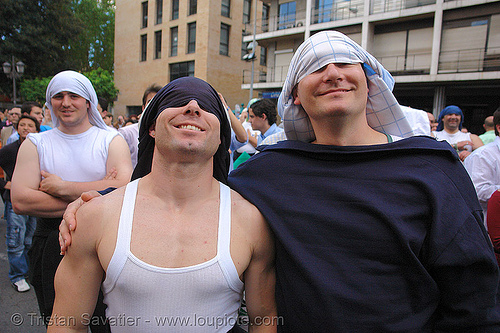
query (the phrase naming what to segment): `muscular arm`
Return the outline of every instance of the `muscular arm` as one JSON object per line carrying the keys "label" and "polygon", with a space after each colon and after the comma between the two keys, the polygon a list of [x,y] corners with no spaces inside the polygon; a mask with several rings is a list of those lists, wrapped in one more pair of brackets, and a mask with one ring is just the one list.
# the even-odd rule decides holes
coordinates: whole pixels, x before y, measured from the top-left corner
{"label": "muscular arm", "polygon": [[249,325],[249,332],[276,332],[276,327],[279,322],[277,315],[275,299],[275,289],[274,242],[270,231],[265,220],[257,209],[253,207],[254,209],[247,220],[252,227],[248,232],[248,235],[252,241],[252,253],[250,263],[244,274],[246,303],[250,322]]}
{"label": "muscular arm", "polygon": [[73,233],[73,245],[61,262],[57,270],[54,281],[55,289],[55,299],[52,316],[47,332],[87,332],[87,328],[95,307],[103,275],[103,270],[97,254],[97,247],[99,243],[100,215],[93,205],[88,204],[89,207],[84,207],[78,211],[79,229]]}
{"label": "muscular arm", "polygon": [[484,145],[484,144],[481,139],[477,135],[473,134],[471,134],[471,140],[473,144],[473,150],[474,150]]}
{"label": "muscular arm", "polygon": [[25,140],[19,150],[15,170],[12,179],[11,197],[14,211],[18,214],[50,218],[62,216],[66,207],[68,202],[39,190],[39,186],[41,179],[41,173],[39,163],[38,153],[35,145],[29,140]]}
{"label": "muscular arm", "polygon": [[67,202],[73,201],[79,198],[82,193],[91,190],[102,190],[111,187],[121,187],[129,182],[133,170],[131,162],[129,149],[127,144],[121,136],[117,135],[111,142],[108,151],[108,156],[106,164],[107,173],[114,167],[116,170],[116,176],[112,178],[105,177],[104,179],[90,182],[74,182],[64,181],[54,175],[44,175],[45,179],[40,182],[40,190],[54,196],[62,199]]}

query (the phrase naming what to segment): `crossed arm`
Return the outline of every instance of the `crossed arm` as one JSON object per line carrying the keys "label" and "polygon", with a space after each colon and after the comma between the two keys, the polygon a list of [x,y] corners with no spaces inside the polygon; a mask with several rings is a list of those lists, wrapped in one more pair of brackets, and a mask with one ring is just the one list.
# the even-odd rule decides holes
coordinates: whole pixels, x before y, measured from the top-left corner
{"label": "crossed arm", "polygon": [[83,192],[98,189],[104,189],[108,187],[119,187],[125,185],[130,179],[132,168],[127,144],[121,136],[117,136],[110,142],[106,167],[108,175],[112,175],[101,180],[89,182],[74,182],[64,181],[59,177],[41,170],[36,146],[29,140],[25,140],[20,148],[12,181],[12,200],[14,211],[19,214],[50,218],[62,216],[68,203],[79,198]]}

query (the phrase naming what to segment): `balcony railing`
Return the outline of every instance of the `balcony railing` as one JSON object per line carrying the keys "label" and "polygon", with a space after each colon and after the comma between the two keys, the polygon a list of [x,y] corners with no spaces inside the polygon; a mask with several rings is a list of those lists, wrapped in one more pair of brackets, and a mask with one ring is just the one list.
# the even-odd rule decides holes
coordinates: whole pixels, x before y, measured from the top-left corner
{"label": "balcony railing", "polygon": [[[311,24],[315,24],[329,22],[363,16],[364,6],[364,0],[349,0],[337,2],[330,8],[324,9],[315,9],[313,8],[311,16]],[[279,16],[273,16],[267,19],[258,19],[256,23],[257,27],[256,32],[260,33],[287,29],[304,26],[306,21],[306,11],[296,11],[295,15]],[[253,31],[253,22],[245,23],[245,35],[250,35]]]}
{"label": "balcony railing", "polygon": [[470,72],[493,71],[500,71],[500,48],[489,48],[487,54],[484,48],[479,48],[477,49],[471,49],[451,51],[441,52],[439,62],[438,73],[451,73]]}
{"label": "balcony railing", "polygon": [[[254,83],[264,83],[262,82],[271,83],[277,83],[281,84],[285,81],[289,66],[290,65],[285,66],[267,67],[266,71],[254,72]],[[251,84],[251,70],[243,70],[243,84]]]}
{"label": "balcony railing", "polygon": [[403,55],[387,56],[376,56],[376,57],[392,75],[405,75],[426,74],[430,74],[431,57],[431,53],[418,53],[414,54]]}
{"label": "balcony railing", "polygon": [[[364,12],[364,0],[344,0],[340,1],[335,1],[331,8],[313,8],[311,15],[311,24],[316,24],[341,20],[363,16]],[[257,27],[256,32],[261,33],[287,29],[304,26],[306,19],[306,11],[299,11],[285,16],[273,16],[266,19],[258,19],[256,23]],[[372,14],[395,11],[428,5],[436,3],[436,0],[372,0],[370,3],[370,14]],[[244,34],[248,35],[253,33],[253,22],[249,22],[245,24],[245,30]]]}
{"label": "balcony railing", "polygon": [[370,3],[371,7],[370,10],[370,14],[373,14],[387,12],[396,11],[433,4],[437,2],[434,0],[372,0]]}
{"label": "balcony railing", "polygon": [[[439,61],[438,74],[453,73],[495,71],[500,71],[500,48],[489,48],[487,55],[483,47],[478,49],[462,50],[441,52]],[[426,75],[430,73],[431,59],[431,53],[416,53],[415,54],[388,56],[378,56],[376,57],[392,75],[396,76],[409,75]],[[285,81],[289,65],[283,66],[267,67],[265,71],[255,72],[254,79],[254,83],[260,83],[264,82],[268,83],[281,84]],[[243,84],[251,84],[251,71],[243,70]]]}

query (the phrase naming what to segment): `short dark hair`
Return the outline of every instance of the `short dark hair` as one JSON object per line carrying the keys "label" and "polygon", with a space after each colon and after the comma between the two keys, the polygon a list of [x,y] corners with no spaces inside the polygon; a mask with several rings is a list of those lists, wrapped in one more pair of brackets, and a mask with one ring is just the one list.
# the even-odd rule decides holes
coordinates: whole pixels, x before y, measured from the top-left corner
{"label": "short dark hair", "polygon": [[107,99],[102,97],[98,97],[98,103],[101,107],[103,111],[107,111],[108,109],[108,107],[109,103]]}
{"label": "short dark hair", "polygon": [[33,101],[26,101],[28,102],[24,102],[21,107],[21,114],[28,114],[28,116],[31,112],[31,109],[34,107],[38,107],[42,108],[42,107],[39,102]]}
{"label": "short dark hair", "polygon": [[158,93],[158,91],[160,91],[162,87],[156,84],[151,84],[153,85],[148,86],[144,92],[142,100],[142,106],[145,106],[147,97],[150,93]]}
{"label": "short dark hair", "polygon": [[275,122],[276,124],[277,116],[276,104],[269,99],[262,99],[258,101],[253,103],[250,107],[250,108],[256,117],[262,117],[263,114],[265,114],[269,125],[273,125]]}
{"label": "short dark hair", "polygon": [[31,116],[24,114],[22,114],[20,118],[18,123],[14,125],[17,132],[17,130],[19,122],[23,119],[28,119],[32,120],[35,124],[37,132],[40,132],[40,124],[37,119]]}
{"label": "short dark hair", "polygon": [[495,135],[498,136],[499,134],[498,130],[497,129],[497,125],[500,125],[500,106],[494,113],[493,115],[494,119],[493,121],[494,125]]}

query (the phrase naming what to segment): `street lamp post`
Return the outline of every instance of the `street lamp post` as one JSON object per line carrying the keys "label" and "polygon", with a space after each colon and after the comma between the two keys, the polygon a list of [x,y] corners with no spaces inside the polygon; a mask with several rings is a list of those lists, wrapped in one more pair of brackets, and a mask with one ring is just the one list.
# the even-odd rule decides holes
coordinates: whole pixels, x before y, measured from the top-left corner
{"label": "street lamp post", "polygon": [[252,42],[249,43],[247,47],[247,54],[243,56],[243,60],[252,62],[251,67],[251,79],[249,95],[249,102],[253,97],[254,75],[254,61],[256,57],[256,48],[258,44],[257,45],[256,38],[256,25],[257,5],[257,1],[255,1],[254,9],[253,36]]}
{"label": "street lamp post", "polygon": [[16,97],[16,79],[20,78],[23,75],[24,71],[25,65],[22,61],[18,61],[16,64],[14,61],[14,56],[12,56],[12,63],[6,62],[2,64],[4,75],[5,73],[7,77],[12,78],[13,82],[13,98],[14,106],[17,102]]}

